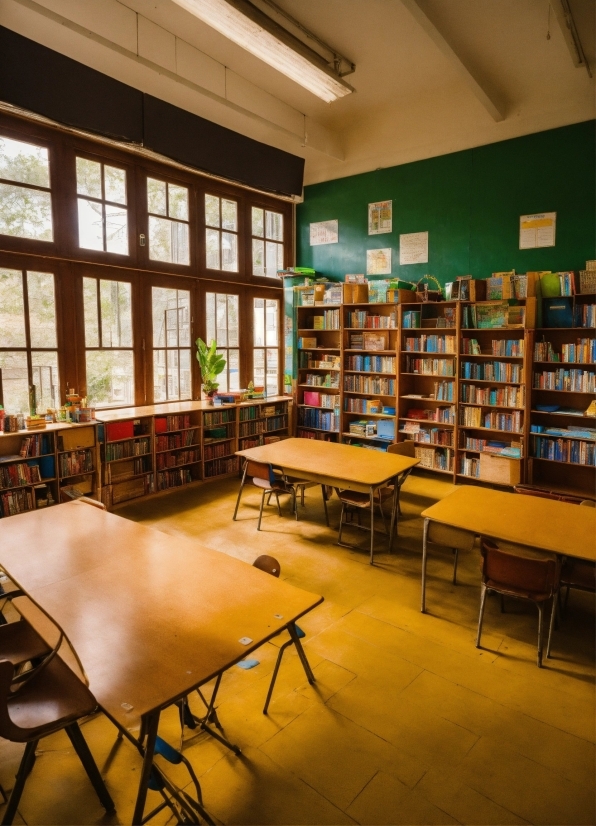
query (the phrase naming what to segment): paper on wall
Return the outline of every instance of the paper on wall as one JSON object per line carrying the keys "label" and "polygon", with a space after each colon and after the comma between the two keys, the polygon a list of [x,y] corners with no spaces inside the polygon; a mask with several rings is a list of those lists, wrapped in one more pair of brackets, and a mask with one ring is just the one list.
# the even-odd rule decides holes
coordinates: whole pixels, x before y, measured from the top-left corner
{"label": "paper on wall", "polygon": [[428,263],[428,231],[423,232],[404,234],[400,235],[400,265],[405,265],[423,263]]}
{"label": "paper on wall", "polygon": [[368,204],[368,234],[372,235],[388,233],[392,233],[392,200]]}
{"label": "paper on wall", "polygon": [[381,249],[367,250],[367,275],[386,274],[391,274],[391,248]]}
{"label": "paper on wall", "polygon": [[525,249],[555,246],[556,212],[549,212],[530,215],[520,216],[520,226],[519,249]]}
{"label": "paper on wall", "polygon": [[326,221],[310,224],[310,246],[338,243],[338,219]]}

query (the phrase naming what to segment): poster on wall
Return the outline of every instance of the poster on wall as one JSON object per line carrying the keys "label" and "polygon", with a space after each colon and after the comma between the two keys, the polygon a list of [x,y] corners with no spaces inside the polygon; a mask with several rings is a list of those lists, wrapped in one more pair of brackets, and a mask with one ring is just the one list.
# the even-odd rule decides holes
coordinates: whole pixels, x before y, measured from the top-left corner
{"label": "poster on wall", "polygon": [[525,249],[555,246],[556,212],[549,212],[520,216],[520,224],[519,249]]}
{"label": "poster on wall", "polygon": [[372,235],[388,233],[392,233],[392,200],[368,204],[368,234]]}
{"label": "poster on wall", "polygon": [[338,230],[338,219],[314,223],[310,223],[310,246],[338,243],[339,239]]}
{"label": "poster on wall", "polygon": [[387,248],[385,249],[379,249],[367,250],[367,262],[366,275],[391,274],[391,248]]}
{"label": "poster on wall", "polygon": [[400,265],[404,265],[424,263],[428,263],[428,231],[423,232],[404,234],[400,235]]}

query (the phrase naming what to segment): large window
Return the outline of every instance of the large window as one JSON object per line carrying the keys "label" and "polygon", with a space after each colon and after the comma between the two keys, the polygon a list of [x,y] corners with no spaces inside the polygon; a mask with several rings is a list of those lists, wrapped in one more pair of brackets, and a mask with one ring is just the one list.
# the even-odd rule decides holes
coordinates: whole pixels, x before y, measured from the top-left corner
{"label": "large window", "polygon": [[0,268],[0,381],[1,401],[9,414],[29,413],[34,406],[38,413],[60,406],[54,274]]}
{"label": "large window", "polygon": [[254,385],[265,387],[267,395],[277,395],[279,391],[279,299],[254,298],[254,342],[253,357]]}
{"label": "large window", "polygon": [[147,178],[147,195],[149,219],[149,258],[158,261],[186,265],[190,264],[189,239],[189,192],[188,188],[152,178]]}
{"label": "large window", "polygon": [[126,174],[125,170],[83,158],[76,157],[76,166],[79,237],[80,248],[105,251],[119,254],[128,255],[128,235]]}
{"label": "large window", "polygon": [[36,240],[53,241],[52,210],[48,150],[42,147],[0,136],[0,234]]}
{"label": "large window", "polygon": [[153,340],[153,368],[154,402],[189,399],[192,397],[190,336],[190,291],[156,287],[152,287]]}
{"label": "large window", "polygon": [[207,292],[206,297],[206,340],[209,345],[214,339],[217,344],[217,351],[226,357],[226,370],[218,377],[219,387],[222,391],[232,390],[238,390],[240,386],[239,367],[240,363],[239,350],[239,299],[238,295]]}
{"label": "large window", "polygon": [[238,205],[236,201],[207,194],[205,198],[206,247],[206,268],[211,269],[238,272]]}
{"label": "large window", "polygon": [[101,407],[134,404],[134,373],[131,288],[131,283],[83,277],[83,290],[87,388],[87,396],[90,404]]}
{"label": "large window", "polygon": [[252,258],[253,264],[252,269],[253,275],[276,277],[278,270],[284,269],[283,224],[283,214],[265,209],[252,207],[251,214],[252,236]]}

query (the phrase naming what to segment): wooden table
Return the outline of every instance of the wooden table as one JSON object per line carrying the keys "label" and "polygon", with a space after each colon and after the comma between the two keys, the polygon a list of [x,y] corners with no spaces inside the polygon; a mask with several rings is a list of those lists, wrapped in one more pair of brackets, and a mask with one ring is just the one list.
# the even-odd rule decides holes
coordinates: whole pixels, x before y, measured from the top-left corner
{"label": "wooden table", "polygon": [[[22,514],[0,522],[0,564],[8,575],[63,631],[79,657],[88,678],[90,688],[103,710],[124,731],[143,721],[148,735],[133,823],[141,823],[160,711],[220,674],[322,602],[323,598],[292,586],[232,557],[206,548],[186,538],[170,536],[77,501],[51,508]],[[239,641],[249,637],[248,645]]]}
{"label": "wooden table", "polygon": [[[377,490],[393,482],[398,476],[419,464],[419,459],[406,456],[365,449],[354,446],[308,439],[290,438],[266,445],[239,451],[237,455],[256,462],[271,464],[281,469],[286,475],[337,488],[369,493],[371,518],[370,563],[374,563],[374,497]],[[392,509],[389,551],[391,552],[397,509],[398,488],[395,484]]]}
{"label": "wooden table", "polygon": [[435,521],[474,533],[551,552],[557,554],[596,562],[596,509],[576,505],[543,498],[502,492],[477,486],[462,486],[442,500],[423,511],[421,515],[425,518],[423,541],[421,612],[425,612],[427,548],[428,521]]}

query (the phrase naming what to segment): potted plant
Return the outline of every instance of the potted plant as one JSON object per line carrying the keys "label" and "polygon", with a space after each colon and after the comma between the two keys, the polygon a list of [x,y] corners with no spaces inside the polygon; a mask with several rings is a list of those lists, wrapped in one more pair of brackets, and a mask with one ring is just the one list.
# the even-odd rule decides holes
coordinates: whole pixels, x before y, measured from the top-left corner
{"label": "potted plant", "polygon": [[197,349],[196,356],[200,366],[202,381],[202,390],[209,399],[212,399],[219,386],[216,380],[218,375],[222,373],[226,365],[226,361],[224,357],[216,352],[216,341],[212,340],[209,346],[199,337],[196,341]]}

